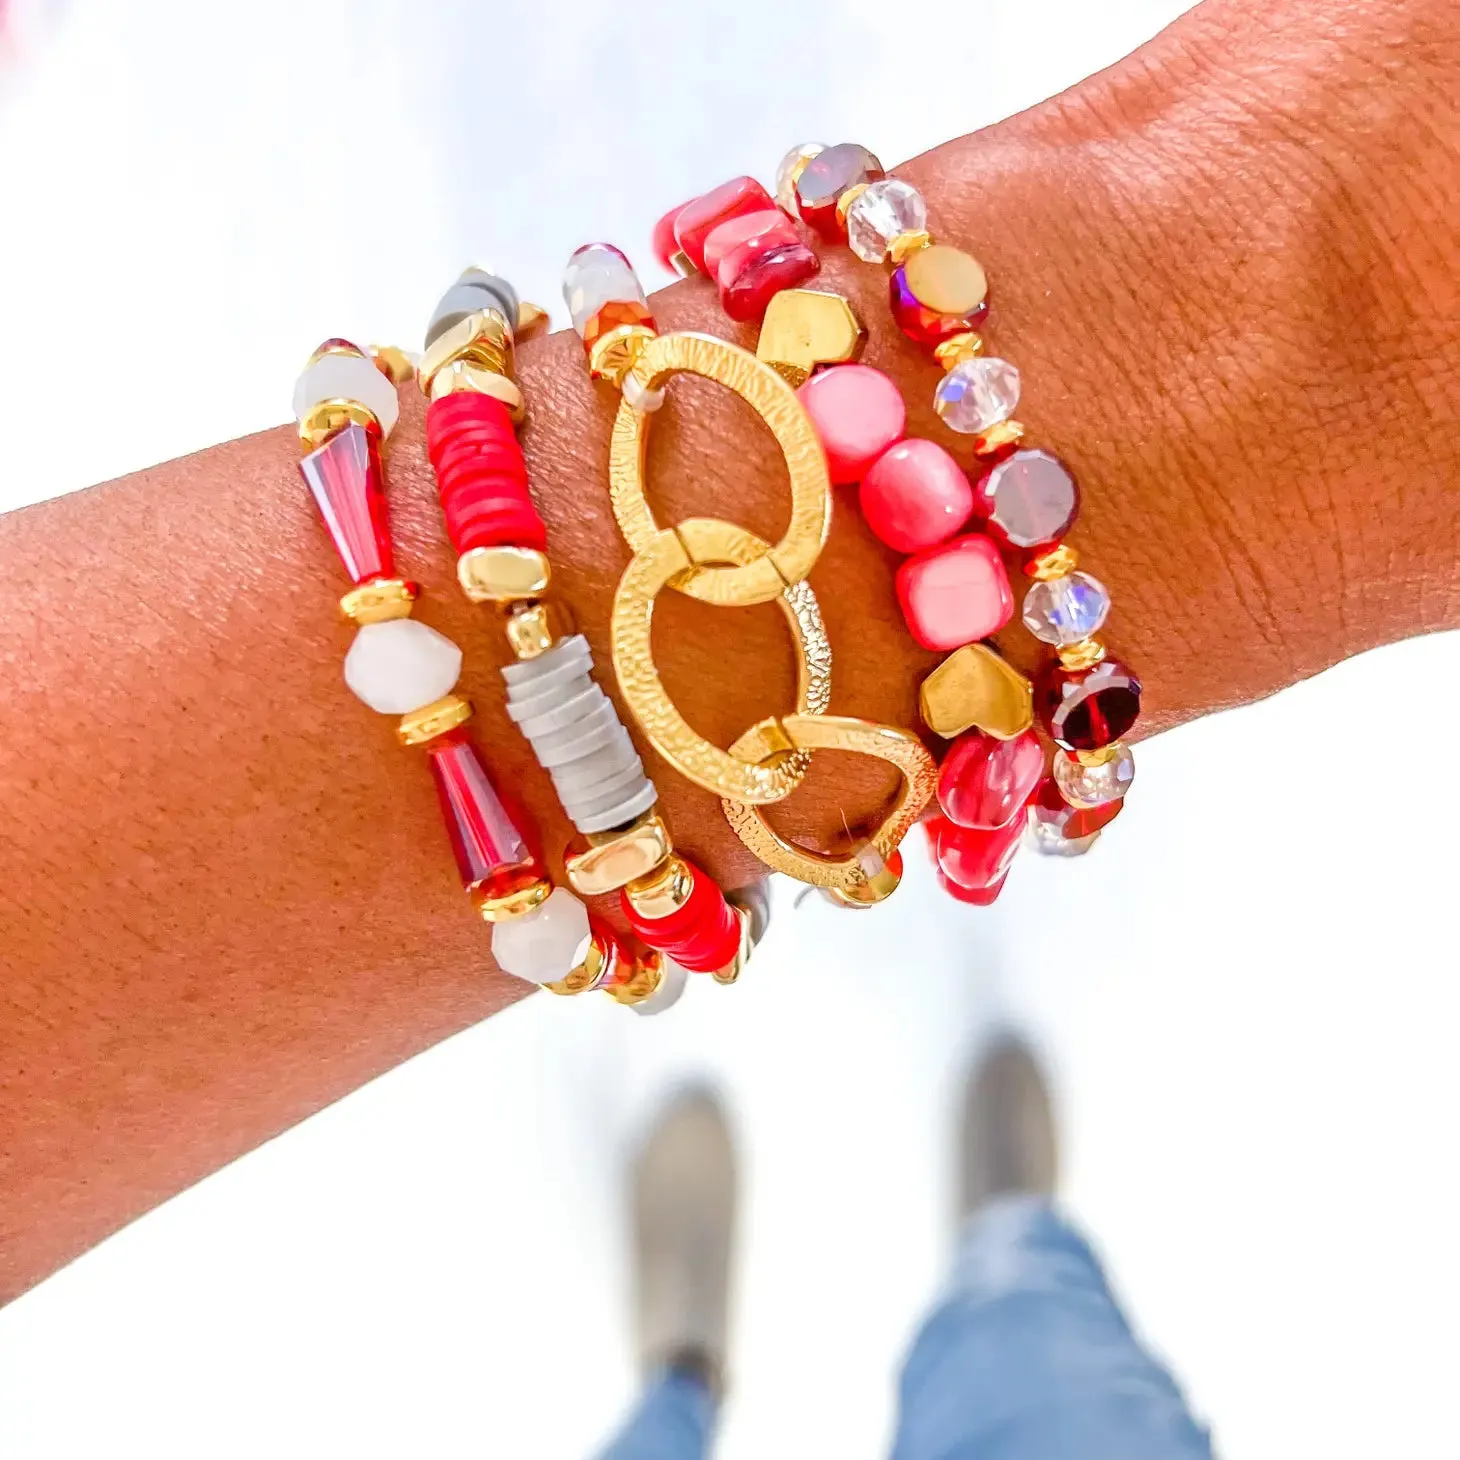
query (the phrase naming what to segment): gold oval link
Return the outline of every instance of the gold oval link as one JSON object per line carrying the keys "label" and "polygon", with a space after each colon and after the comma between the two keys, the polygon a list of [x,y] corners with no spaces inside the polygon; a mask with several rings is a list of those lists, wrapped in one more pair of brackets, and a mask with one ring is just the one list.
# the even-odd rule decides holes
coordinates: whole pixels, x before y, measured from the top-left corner
{"label": "gold oval link", "polygon": [[[791,519],[784,537],[772,547],[761,541],[761,557],[726,567],[681,527],[691,562],[672,583],[677,590],[722,607],[767,602],[808,575],[828,537],[832,498],[825,455],[817,434],[793,390],[777,372],[750,353],[715,337],[685,331],[658,336],[645,346],[631,371],[643,390],[658,390],[672,374],[687,372],[717,382],[738,395],[761,417],[781,448],[790,477]],[[645,455],[652,413],[638,412],[625,400],[620,402],[611,437],[609,472],[612,506],[622,533],[635,554],[645,549],[662,529],[650,509],[645,492]]]}

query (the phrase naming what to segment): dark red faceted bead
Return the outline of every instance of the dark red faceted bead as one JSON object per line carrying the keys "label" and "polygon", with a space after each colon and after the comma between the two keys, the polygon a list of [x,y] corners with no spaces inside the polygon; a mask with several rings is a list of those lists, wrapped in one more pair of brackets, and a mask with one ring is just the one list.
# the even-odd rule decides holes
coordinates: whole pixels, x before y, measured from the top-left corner
{"label": "dark red faceted bead", "polygon": [[860,144],[842,143],[825,148],[805,163],[796,182],[797,211],[802,221],[829,241],[844,237],[844,228],[837,215],[837,202],[845,191],[854,186],[879,180],[886,175],[878,159]]}
{"label": "dark red faceted bead", "polygon": [[1019,849],[1025,828],[1025,818],[1016,816],[1008,825],[993,830],[964,828],[945,818],[936,818],[928,823],[929,835],[933,838],[937,865],[947,878],[961,888],[975,891],[989,888],[1003,879]]}
{"label": "dark red faceted bead", "polygon": [[759,319],[764,313],[771,299],[782,290],[800,285],[819,271],[819,259],[813,250],[800,241],[752,253],[753,244],[738,248],[722,258],[719,269],[721,307],[732,320],[741,321]]}
{"label": "dark red faceted bead", "polygon": [[300,461],[299,468],[312,493],[330,535],[352,581],[358,584],[373,578],[393,575],[393,555],[376,437],[363,426],[352,422]]}
{"label": "dark red faceted bead", "polygon": [[1004,546],[1035,557],[1054,547],[1064,538],[1078,516],[1079,496],[1075,479],[1058,457],[1041,450],[1018,450],[998,460],[974,486],[975,512],[983,519],[987,532]]}
{"label": "dark red faceted bead", "polygon": [[1124,804],[1123,797],[1093,808],[1075,808],[1066,802],[1053,778],[1047,778],[1039,787],[1029,804],[1028,813],[1047,826],[1052,826],[1065,840],[1077,840],[1100,831],[1119,814]]}
{"label": "dark red faceted bead", "polygon": [[440,803],[463,884],[469,888],[491,881],[497,893],[509,892],[543,878],[543,869],[498,792],[475,746],[463,736],[445,736],[431,743],[428,753]]}
{"label": "dark red faceted bead", "polygon": [[989,830],[1003,827],[1022,815],[1027,801],[1044,775],[1044,751],[1036,735],[1030,730],[1010,740],[1002,740],[974,731],[960,736],[951,746],[940,768],[937,798],[945,817],[962,827]]}
{"label": "dark red faceted bead", "polygon": [[1140,711],[1141,683],[1132,671],[1117,660],[1108,658],[1086,670],[1067,670],[1055,661],[1041,674],[1035,691],[1042,719],[1052,739],[1066,750],[1097,750],[1123,737],[1137,720]]}
{"label": "dark red faceted bead", "polygon": [[674,222],[674,233],[679,248],[699,271],[705,272],[704,243],[710,232],[718,225],[742,214],[777,209],[777,203],[754,178],[743,176],[733,179],[684,205],[679,211]]}

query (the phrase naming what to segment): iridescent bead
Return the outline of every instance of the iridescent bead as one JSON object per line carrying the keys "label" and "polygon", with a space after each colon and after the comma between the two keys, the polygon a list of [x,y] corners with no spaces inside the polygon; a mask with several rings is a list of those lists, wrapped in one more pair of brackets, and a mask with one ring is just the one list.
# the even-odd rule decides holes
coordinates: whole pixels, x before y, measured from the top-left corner
{"label": "iridescent bead", "polygon": [[989,830],[1004,826],[1019,816],[1044,775],[1044,751],[1037,736],[1030,730],[1010,740],[1000,740],[974,731],[959,737],[950,748],[940,768],[937,798],[945,817],[963,827]]}
{"label": "iridescent bead", "polygon": [[897,324],[912,340],[931,348],[950,336],[976,329],[988,314],[988,286],[983,267],[967,252],[945,245],[936,244],[914,251],[893,273],[890,280],[890,305]]}
{"label": "iridescent bead", "polygon": [[[1120,799],[1092,808],[1076,808],[1067,802],[1053,779],[1045,779],[1028,805],[1029,826],[1036,844],[1058,841],[1079,842],[1095,836],[1120,813],[1124,803]],[[1063,855],[1079,854],[1066,849],[1039,845],[1042,851]]]}
{"label": "iridescent bead", "polygon": [[674,234],[680,249],[696,268],[704,272],[712,272],[705,255],[706,240],[714,230],[731,219],[747,214],[778,210],[774,201],[759,182],[748,176],[734,178],[686,204],[674,219]]}
{"label": "iridescent bead", "polygon": [[990,534],[1005,547],[1036,556],[1063,540],[1078,515],[1078,489],[1071,473],[1056,456],[1041,450],[1018,450],[996,462],[975,486],[977,508]]}
{"label": "iridescent bead", "polygon": [[564,273],[563,294],[575,330],[587,346],[610,329],[627,324],[654,325],[645,293],[627,256],[615,246],[605,243],[591,243],[580,248],[570,257]]}
{"label": "iridescent bead", "polygon": [[847,211],[846,222],[849,246],[859,258],[872,263],[882,263],[893,239],[904,233],[918,232],[926,228],[927,212],[925,200],[915,187],[899,178],[885,178],[869,184],[858,196]]}
{"label": "iridescent bead", "polygon": [[1062,577],[1035,582],[1026,593],[1022,615],[1023,623],[1030,633],[1043,642],[1058,647],[1073,645],[1095,634],[1105,623],[1110,607],[1110,596],[1104,585],[1087,573],[1076,571]]}
{"label": "iridescent bead", "polygon": [[944,375],[935,390],[934,405],[938,415],[949,428],[961,434],[976,435],[1009,418],[1017,406],[1020,392],[1020,377],[1016,366],[996,357],[978,357],[962,361]]}
{"label": "iridescent bead", "polygon": [[880,180],[884,174],[880,161],[866,149],[857,144],[844,143],[824,148],[809,160],[801,171],[795,185],[796,211],[801,220],[825,238],[835,240],[841,236],[842,228],[837,215],[837,202],[850,187]]}
{"label": "iridescent bead", "polygon": [[1064,799],[1072,806],[1083,809],[1100,807],[1123,798],[1131,785],[1135,771],[1134,757],[1128,747],[1120,744],[1114,757],[1098,764],[1086,764],[1069,753],[1056,753],[1053,762],[1053,777]]}
{"label": "iridescent bead", "polygon": [[442,811],[463,885],[483,892],[488,897],[509,895],[539,881],[545,875],[512,809],[502,799],[479,753],[469,739],[457,732],[430,742],[428,756]]}
{"label": "iridescent bead", "polygon": [[389,577],[393,572],[393,555],[379,455],[373,433],[357,423],[350,423],[301,460],[299,467],[314,497],[324,523],[353,582],[359,584],[373,577]]}
{"label": "iridescent bead", "polygon": [[1096,750],[1124,737],[1140,715],[1141,683],[1131,670],[1115,659],[1107,658],[1088,669],[1073,671],[1053,663],[1041,676],[1035,688],[1036,703],[1052,740],[1067,750]]}
{"label": "iridescent bead", "polygon": [[896,592],[911,634],[925,649],[950,650],[984,639],[1004,627],[1012,616],[1013,602],[1006,571],[994,542],[980,534],[966,534],[907,558],[899,567],[895,581]]}
{"label": "iridescent bead", "polygon": [[799,144],[786,153],[778,166],[775,177],[775,196],[780,207],[792,216],[797,216],[795,183],[801,164],[825,150],[825,145],[816,141]]}

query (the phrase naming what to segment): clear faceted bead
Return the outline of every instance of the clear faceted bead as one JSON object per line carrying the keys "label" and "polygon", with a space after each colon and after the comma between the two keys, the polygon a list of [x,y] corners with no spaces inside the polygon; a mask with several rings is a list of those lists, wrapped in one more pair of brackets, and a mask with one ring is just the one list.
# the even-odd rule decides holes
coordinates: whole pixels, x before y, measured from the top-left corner
{"label": "clear faceted bead", "polygon": [[921,231],[926,227],[927,209],[923,196],[911,184],[896,178],[887,178],[869,184],[853,203],[847,213],[848,244],[860,259],[873,263],[882,262],[893,239],[903,233]]}
{"label": "clear faceted bead", "polygon": [[492,951],[500,967],[506,972],[533,983],[544,984],[562,979],[583,959],[591,934],[588,912],[583,903],[565,888],[556,888],[540,906],[511,920],[493,924]]}
{"label": "clear faceted bead", "polygon": [[776,171],[774,192],[777,201],[783,209],[795,217],[796,211],[795,184],[795,172],[802,162],[825,150],[825,145],[818,142],[810,142],[796,145],[783,157]]}
{"label": "clear faceted bead", "polygon": [[978,434],[1008,419],[1018,404],[1020,389],[1019,371],[1012,364],[996,357],[977,357],[961,361],[944,376],[935,390],[935,409],[946,425],[962,434]]}
{"label": "clear faceted bead", "polygon": [[1125,796],[1133,780],[1135,769],[1134,757],[1128,747],[1120,745],[1115,757],[1099,765],[1085,765],[1076,756],[1058,752],[1053,759],[1053,775],[1062,796],[1071,805],[1078,808],[1095,808],[1119,800]]}
{"label": "clear faceted bead", "polygon": [[1089,851],[1099,839],[1101,834],[1098,830],[1083,837],[1075,838],[1066,838],[1055,825],[1030,815],[1025,839],[1034,851],[1041,855],[1055,857],[1074,857],[1082,855]]}
{"label": "clear faceted bead", "polygon": [[1087,573],[1076,571],[1059,578],[1034,583],[1026,594],[1022,615],[1024,624],[1031,634],[1043,642],[1058,647],[1076,644],[1097,632],[1105,623],[1110,607],[1110,594],[1101,582]]}

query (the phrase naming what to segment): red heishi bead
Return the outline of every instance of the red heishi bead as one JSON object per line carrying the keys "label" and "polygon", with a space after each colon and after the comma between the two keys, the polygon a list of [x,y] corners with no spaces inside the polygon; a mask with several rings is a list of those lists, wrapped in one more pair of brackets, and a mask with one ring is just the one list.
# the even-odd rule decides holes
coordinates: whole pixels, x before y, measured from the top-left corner
{"label": "red heishi bead", "polygon": [[524,887],[543,877],[542,868],[503,802],[472,742],[462,737],[448,736],[431,743],[428,753],[440,803],[463,884],[469,888],[491,881],[494,895]]}
{"label": "red heishi bead", "polygon": [[797,211],[802,221],[830,241],[843,237],[844,230],[837,216],[836,204],[849,187],[882,179],[885,174],[877,158],[858,144],[844,143],[827,147],[810,159],[801,170],[796,185]]}
{"label": "red heishi bead", "polygon": [[682,202],[662,215],[654,226],[652,234],[652,249],[657,260],[667,269],[674,270],[673,257],[680,250],[675,231],[675,225],[680,214],[690,204]]}
{"label": "red heishi bead", "polygon": [[376,577],[389,577],[393,572],[393,555],[376,437],[363,426],[352,422],[300,461],[299,468],[312,493],[325,524],[350,577],[357,584]]}
{"label": "red heishi bead", "polygon": [[977,329],[986,319],[988,312],[988,297],[961,314],[941,312],[919,301],[908,282],[906,264],[894,270],[889,283],[890,307],[896,323],[911,340],[932,349],[951,336]]}
{"label": "red heishi bead", "polygon": [[862,512],[875,534],[889,546],[903,553],[914,553],[939,544],[957,533],[973,512],[973,494],[968,478],[951,455],[934,441],[912,437],[892,446],[867,470],[859,493]]}
{"label": "red heishi bead", "polygon": [[1059,544],[1078,516],[1079,497],[1077,485],[1070,471],[1053,454],[1040,450],[1018,450],[998,461],[979,481],[975,489],[976,507],[990,535],[1009,548],[1037,556]]}
{"label": "red heishi bead", "polygon": [[1046,825],[1053,825],[1066,840],[1077,840],[1101,830],[1119,814],[1124,804],[1123,797],[1093,808],[1075,808],[1065,801],[1054,778],[1047,778],[1039,787],[1029,803],[1028,812]]}
{"label": "red heishi bead", "polygon": [[799,242],[752,254],[749,245],[731,252],[722,260],[719,272],[721,306],[731,319],[742,322],[760,318],[773,296],[784,289],[796,287],[816,274],[819,269],[819,259],[809,247]]}
{"label": "red heishi bead", "polygon": [[848,484],[860,481],[869,466],[904,434],[906,412],[902,394],[892,380],[879,370],[860,364],[842,364],[813,374],[797,392],[822,442],[833,484]]}
{"label": "red heishi bead", "polygon": [[941,765],[937,793],[938,804],[947,818],[961,827],[990,830],[1002,827],[1023,814],[1024,807],[1044,775],[1044,751],[1037,736],[1030,730],[1012,739],[1002,740],[974,731],[955,740]]}
{"label": "red heishi bead", "polygon": [[1021,843],[1026,819],[1017,817],[1008,824],[992,830],[963,828],[944,818],[938,818],[929,824],[929,833],[934,839],[937,865],[949,881],[966,890],[989,889],[1005,877]]}
{"label": "red heishi bead", "polygon": [[1041,675],[1036,686],[1036,700],[1050,737],[1066,750],[1096,750],[1124,737],[1138,718],[1142,685],[1134,673],[1117,660],[1107,658],[1086,670],[1068,670],[1055,661]]}
{"label": "red heishi bead", "polygon": [[776,209],[776,204],[760,183],[747,175],[733,179],[684,205],[675,218],[674,233],[679,248],[700,271],[707,272],[704,255],[704,243],[709,234],[717,225],[742,214]]}
{"label": "red heishi bead", "polygon": [[726,255],[744,247],[748,254],[801,242],[800,238],[787,216],[777,208],[742,214],[716,226],[705,239],[703,250],[706,272],[719,280],[720,266]]}
{"label": "red heishi bead", "polygon": [[931,650],[950,650],[988,637],[1009,623],[1014,605],[1008,577],[996,546],[981,534],[967,534],[904,560],[896,575],[896,592],[910,631],[919,644]]}
{"label": "red heishi bead", "polygon": [[661,919],[647,919],[635,909],[626,892],[620,894],[621,910],[635,933],[649,946],[669,956],[691,971],[710,972],[723,968],[733,960],[739,947],[740,922],[718,885],[700,869],[686,861],[692,880],[690,896],[678,910]]}
{"label": "red heishi bead", "polygon": [[960,887],[946,876],[940,867],[935,868],[939,884],[943,891],[955,900],[964,903],[982,907],[990,906],[995,902],[1005,886],[1007,875],[988,887],[979,889],[969,889]]}

